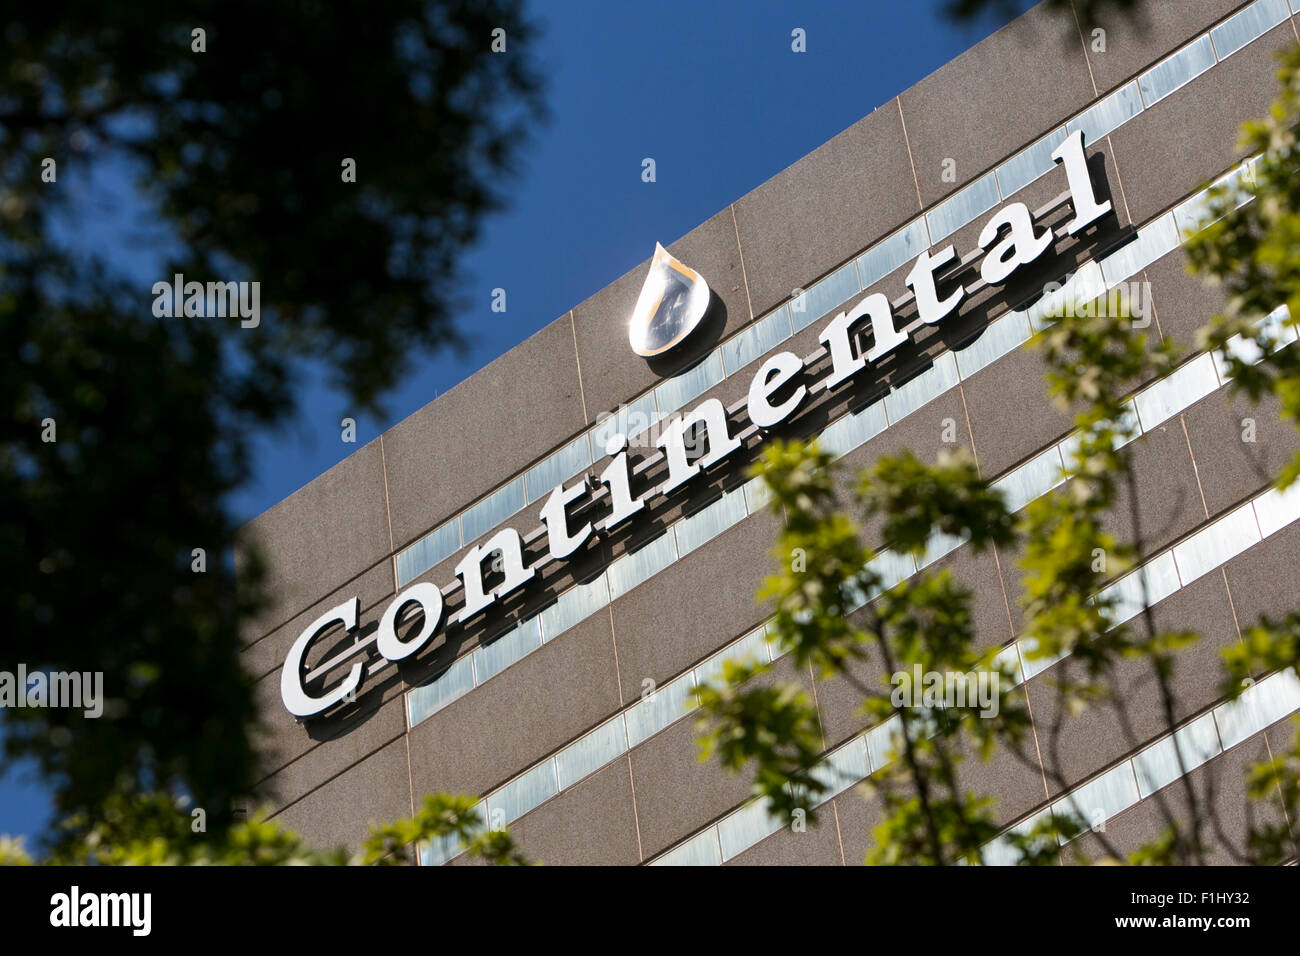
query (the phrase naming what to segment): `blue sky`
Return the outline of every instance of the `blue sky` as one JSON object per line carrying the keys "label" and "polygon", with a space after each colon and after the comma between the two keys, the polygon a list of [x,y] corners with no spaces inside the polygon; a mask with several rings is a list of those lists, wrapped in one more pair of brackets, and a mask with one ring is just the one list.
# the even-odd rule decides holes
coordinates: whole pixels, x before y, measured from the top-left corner
{"label": "blue sky", "polygon": [[[522,152],[518,175],[504,187],[509,207],[486,221],[480,242],[464,256],[467,307],[456,320],[470,347],[462,354],[421,354],[403,385],[386,397],[384,418],[358,416],[341,395],[321,385],[323,370],[304,368],[297,396],[300,413],[287,426],[257,439],[254,478],[230,503],[241,521],[264,511],[647,258],[657,242],[670,243],[1003,25],[1004,17],[956,26],[942,13],[942,0],[890,3],[661,0],[653,5],[549,1],[528,6],[541,29],[536,52],[544,73],[550,117]],[[25,767],[0,776],[0,833],[37,835],[49,819],[49,799]],[[345,415],[358,418],[357,445],[341,443],[339,422]],[[491,289],[507,289],[507,312],[491,312]],[[642,158],[656,159],[657,182],[641,182]],[[791,30],[805,30],[807,53],[791,52]],[[1033,5],[1027,0],[1013,0],[1017,12]]]}

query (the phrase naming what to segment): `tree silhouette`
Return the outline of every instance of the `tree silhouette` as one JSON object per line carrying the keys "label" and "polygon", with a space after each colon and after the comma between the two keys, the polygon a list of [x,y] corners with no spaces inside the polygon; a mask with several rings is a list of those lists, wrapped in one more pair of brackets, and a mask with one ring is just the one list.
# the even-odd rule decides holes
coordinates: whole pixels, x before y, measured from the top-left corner
{"label": "tree silhouette", "polygon": [[[453,344],[459,255],[494,207],[542,106],[527,24],[514,0],[371,0],[361,3],[140,0],[123,2],[9,5],[0,52],[0,404],[0,601],[9,616],[0,667],[104,673],[105,711],[97,720],[71,709],[7,709],[3,725],[8,756],[33,756],[56,791],[56,811],[91,821],[110,795],[176,788],[194,795],[217,830],[228,823],[230,798],[248,791],[258,773],[249,733],[255,718],[249,682],[240,671],[238,620],[257,606],[258,556],[249,554],[236,594],[232,559],[237,529],[223,502],[248,475],[250,440],[293,412],[292,372],[304,356],[326,361],[338,385],[361,410],[377,411],[380,396],[408,370],[410,350]],[[200,282],[259,282],[259,319],[155,315],[153,284],[177,274]],[[138,259],[93,246],[82,196],[92,189],[96,203],[127,199],[154,238]]]}

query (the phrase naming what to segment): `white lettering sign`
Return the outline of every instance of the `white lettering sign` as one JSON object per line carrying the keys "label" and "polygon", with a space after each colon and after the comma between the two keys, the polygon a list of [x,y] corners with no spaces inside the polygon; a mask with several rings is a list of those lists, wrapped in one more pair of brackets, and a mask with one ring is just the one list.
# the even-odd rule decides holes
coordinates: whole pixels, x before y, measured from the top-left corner
{"label": "white lettering sign", "polygon": [[[643,509],[648,498],[671,493],[741,447],[718,398],[703,401],[664,427],[657,441],[668,465],[663,484],[635,496],[625,435],[613,435],[605,450],[609,462],[595,481],[553,488],[538,516],[546,528],[547,554],[532,566],[526,568],[520,533],[507,527],[465,553],[455,569],[464,589],[465,603],[453,620],[465,622],[531,580],[541,563],[570,556],[594,534],[609,532]],[[822,383],[826,389],[841,385],[908,339],[896,326],[890,303],[882,293],[871,293],[837,316],[823,329],[819,340],[828,347],[832,364]],[[304,630],[290,649],[281,676],[282,697],[287,709],[299,718],[321,713],[343,700],[353,700],[364,678],[364,664],[355,663],[341,683],[315,696],[305,688],[303,668],[309,646],[339,622],[349,631],[357,626],[358,602],[355,598],[325,613]],[[985,283],[1005,283],[1017,269],[1038,259],[1054,242],[1052,229],[1037,229],[1025,204],[1013,203],[997,211],[982,229],[978,242],[985,254],[979,269]],[[380,656],[393,662],[411,656],[433,639],[443,618],[443,596],[432,583],[412,585],[391,602],[380,623],[377,645]],[[758,369],[748,390],[747,415],[761,429],[772,428],[791,417],[810,394],[809,383],[798,381],[805,369],[794,354],[782,351],[769,357]],[[905,281],[914,293],[920,320],[935,325],[956,310],[967,292],[960,284],[941,299],[936,280],[937,271],[957,258],[952,244],[938,250],[921,252]],[[1052,154],[1066,169],[1074,218],[1065,227],[1071,236],[1112,210],[1111,202],[1098,202],[1087,168],[1082,132],[1076,130]],[[609,489],[606,517],[571,529],[568,507],[587,496],[600,483]],[[406,607],[419,604],[425,616],[418,634],[404,641],[396,635],[396,621]],[[863,355],[855,354],[853,334],[864,319],[872,329],[873,345]],[[704,437],[704,453],[692,459],[685,436],[689,430]],[[496,554],[499,583],[486,589],[485,567]],[[784,400],[774,405],[776,394],[793,384]]]}

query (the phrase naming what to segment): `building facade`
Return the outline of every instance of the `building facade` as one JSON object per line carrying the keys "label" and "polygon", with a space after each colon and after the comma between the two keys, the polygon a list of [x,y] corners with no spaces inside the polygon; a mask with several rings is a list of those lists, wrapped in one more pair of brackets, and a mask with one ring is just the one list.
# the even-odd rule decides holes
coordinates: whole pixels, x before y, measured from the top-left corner
{"label": "building facade", "polygon": [[[1224,302],[1186,273],[1182,243],[1203,218],[1205,183],[1250,176],[1250,159],[1236,149],[1240,122],[1265,113],[1276,91],[1273,54],[1300,41],[1289,0],[1152,2],[1146,28],[1120,21],[1100,35],[1064,28],[1059,12],[1034,8],[667,247],[672,256],[709,285],[708,309],[697,315],[681,296],[680,324],[661,350],[629,346],[629,324],[652,269],[643,263],[249,524],[247,534],[268,556],[272,604],[248,629],[243,657],[256,682],[271,763],[256,799],[314,843],[358,845],[369,823],[408,816],[429,791],[475,793],[492,824],[508,824],[529,856],[551,863],[859,863],[880,809],[850,785],[880,764],[884,731],[856,712],[858,694],[843,681],[817,682],[778,656],[773,671],[814,693],[836,789],[815,827],[796,832],[747,802],[750,781],[698,760],[688,690],[730,655],[769,654],[762,628],[771,610],[755,601],[781,524],[745,470],[772,435],[816,436],[852,470],[907,447],[925,459],[963,446],[1018,507],[1055,486],[1071,423],[1047,401],[1041,360],[1024,345],[1050,306],[1119,291],[1151,327],[1187,347],[1176,374],[1134,392],[1136,493],[1145,574],[1162,628],[1192,628],[1205,638],[1180,656],[1174,676],[1180,739],[1192,746],[1195,784],[1212,795],[1226,825],[1214,857],[1229,863],[1247,825],[1242,768],[1285,745],[1300,685],[1289,671],[1263,679],[1235,706],[1221,702],[1217,655],[1261,614],[1282,615],[1298,602],[1289,573],[1300,557],[1300,496],[1272,493],[1267,484],[1298,445],[1275,405],[1230,398],[1222,361],[1196,351],[1191,337]],[[1106,706],[1059,720],[1050,683],[1054,665],[1019,664],[1038,736],[1059,725],[1049,756],[1066,780],[1003,754],[962,765],[968,788],[996,796],[999,822],[1019,825],[1066,798],[1130,849],[1160,830],[1153,794],[1176,791],[1178,765],[1152,690],[1132,674],[1133,740]],[[974,554],[958,541],[937,539],[921,564],[948,567],[972,592],[979,641],[1018,660],[1020,577],[1015,554]],[[913,559],[882,557],[887,581],[917,573]],[[424,864],[456,862],[454,846],[423,850]],[[1111,530],[1133,537],[1127,502]],[[668,310],[671,288],[647,307]]]}

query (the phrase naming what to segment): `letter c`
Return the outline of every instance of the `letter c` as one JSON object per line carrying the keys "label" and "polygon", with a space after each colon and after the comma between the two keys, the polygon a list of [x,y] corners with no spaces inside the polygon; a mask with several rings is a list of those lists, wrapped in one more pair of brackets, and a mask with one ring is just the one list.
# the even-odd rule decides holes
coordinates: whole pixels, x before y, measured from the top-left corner
{"label": "letter c", "polygon": [[359,599],[354,597],[324,614],[305,629],[290,648],[281,672],[281,689],[282,699],[288,711],[298,717],[307,717],[321,712],[354,693],[361,683],[363,667],[361,662],[354,663],[347,677],[334,688],[318,698],[309,695],[303,683],[302,667],[307,648],[324,631],[337,622],[342,622],[348,631],[356,627],[359,613]]}

